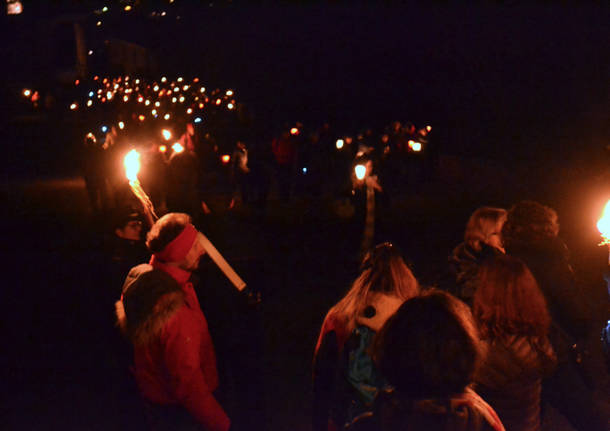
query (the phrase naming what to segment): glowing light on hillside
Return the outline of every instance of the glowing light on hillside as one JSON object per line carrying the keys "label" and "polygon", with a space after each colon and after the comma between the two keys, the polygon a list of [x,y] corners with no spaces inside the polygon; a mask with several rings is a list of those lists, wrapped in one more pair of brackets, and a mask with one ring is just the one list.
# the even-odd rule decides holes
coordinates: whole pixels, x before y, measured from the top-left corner
{"label": "glowing light on hillside", "polygon": [[344,140],[342,139],[338,139],[336,142],[336,148],[338,149],[342,149],[344,146]]}
{"label": "glowing light on hillside", "polygon": [[161,133],[162,133],[163,138],[167,141],[169,141],[170,140],[172,136],[171,132],[167,129],[163,129]]}

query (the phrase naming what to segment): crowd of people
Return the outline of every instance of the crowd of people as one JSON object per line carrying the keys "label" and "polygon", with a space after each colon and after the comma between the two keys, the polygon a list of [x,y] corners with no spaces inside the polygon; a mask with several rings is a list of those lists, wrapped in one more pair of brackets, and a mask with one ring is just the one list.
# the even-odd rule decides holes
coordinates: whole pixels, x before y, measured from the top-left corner
{"label": "crowd of people", "polygon": [[464,240],[449,257],[447,275],[436,288],[421,288],[392,244],[381,244],[366,255],[360,275],[346,296],[329,311],[324,321],[316,349],[313,371],[314,393],[313,429],[414,430],[541,430],[544,415],[543,405],[554,406],[576,430],[607,430],[610,422],[594,397],[594,386],[583,365],[587,361],[582,346],[588,332],[602,327],[602,322],[594,318],[570,265],[566,247],[558,235],[557,213],[550,208],[533,201],[522,201],[509,210],[487,207],[477,209],[467,223]]}
{"label": "crowd of people", "polygon": [[[464,241],[453,249],[435,286],[422,286],[396,245],[386,242],[365,250],[359,273],[347,292],[326,314],[315,347],[312,368],[312,427],[314,431],[357,430],[541,431],[548,405],[553,407],[578,431],[608,430],[609,418],[595,396],[596,384],[586,366],[591,354],[583,346],[589,334],[602,328],[571,267],[567,247],[560,238],[556,211],[533,201],[521,201],[509,209],[490,207],[476,208],[465,226]],[[161,218],[144,217],[124,173],[123,158],[132,147],[123,122],[109,128],[103,139],[87,133],[83,150],[83,172],[93,213],[116,212],[107,244],[113,285],[124,286],[116,304],[118,325],[131,346],[128,361],[143,404],[142,418],[152,430],[203,429],[209,430],[248,429],[248,421],[239,415],[234,405],[235,391],[223,391],[213,339],[196,291],[198,262],[209,251],[199,230],[201,218],[218,209],[214,196],[222,195],[225,210],[240,204],[264,209],[273,185],[278,200],[286,202],[296,195],[362,198],[365,181],[357,181],[354,167],[361,164],[386,201],[409,184],[424,180],[434,173],[436,152],[428,139],[431,126],[418,129],[411,123],[394,122],[377,134],[371,128],[353,136],[337,134],[327,123],[310,133],[301,123],[287,125],[271,140],[244,134],[225,141],[206,122],[184,122],[176,142],[170,146],[171,131],[165,129],[139,146],[142,164],[139,178]]]}
{"label": "crowd of people", "polygon": [[130,130],[121,122],[119,127],[110,125],[104,135],[98,138],[91,132],[85,136],[82,151],[81,165],[93,213],[102,213],[131,204],[134,198],[129,191],[123,160],[128,151],[135,148],[140,152],[142,165],[138,178],[160,212],[186,212],[196,218],[213,210],[210,200],[214,196],[225,196],[224,209],[233,209],[238,203],[264,209],[271,194],[285,202],[296,196],[330,196],[336,199],[358,199],[354,168],[358,163],[368,163],[369,171],[367,175],[379,177],[386,201],[401,190],[434,174],[434,148],[428,140],[430,126],[418,130],[410,123],[395,122],[378,133],[368,129],[352,137],[333,131],[328,123],[310,131],[301,124],[285,125],[275,138],[267,139],[243,134],[228,140],[215,133],[208,120],[205,124],[189,122],[175,128],[179,133],[173,139],[171,129],[160,129],[157,134],[147,131],[146,139],[133,135],[144,132]]}
{"label": "crowd of people", "polygon": [[[570,264],[567,247],[560,238],[556,211],[534,201],[521,201],[509,209],[482,207],[475,210],[466,225],[464,240],[448,257],[446,270],[436,286],[421,286],[396,245],[386,242],[369,249],[361,262],[360,272],[347,292],[328,312],[322,324],[313,359],[312,429],[316,430],[504,430],[541,431],[548,407],[553,407],[578,431],[608,430],[608,413],[595,396],[596,384],[586,367],[591,355],[603,352],[588,352],[582,347],[589,333],[601,330],[602,324],[592,310]],[[217,368],[215,347],[194,289],[194,272],[207,249],[189,214],[168,212],[151,227],[146,236],[147,253],[142,253],[144,229],[136,214],[125,214],[114,230],[118,272],[125,279],[117,310],[119,325],[132,346],[131,367],[144,406],[143,417],[150,429],[193,429],[222,430],[248,428],[247,422],[232,417]]]}

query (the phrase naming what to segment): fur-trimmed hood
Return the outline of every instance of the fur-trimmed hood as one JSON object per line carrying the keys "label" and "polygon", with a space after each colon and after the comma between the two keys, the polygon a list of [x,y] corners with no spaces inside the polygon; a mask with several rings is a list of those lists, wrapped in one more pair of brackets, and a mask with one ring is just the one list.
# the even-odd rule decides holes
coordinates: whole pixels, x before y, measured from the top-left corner
{"label": "fur-trimmed hood", "polygon": [[185,295],[180,286],[171,276],[147,264],[142,264],[131,269],[124,283],[122,298],[115,304],[118,326],[134,345],[147,344],[157,335],[169,320],[184,303]]}
{"label": "fur-trimmed hood", "polygon": [[367,304],[362,314],[356,318],[356,324],[366,326],[377,332],[385,323],[389,317],[391,317],[402,304],[404,300],[396,296],[376,292],[374,293],[369,293]]}

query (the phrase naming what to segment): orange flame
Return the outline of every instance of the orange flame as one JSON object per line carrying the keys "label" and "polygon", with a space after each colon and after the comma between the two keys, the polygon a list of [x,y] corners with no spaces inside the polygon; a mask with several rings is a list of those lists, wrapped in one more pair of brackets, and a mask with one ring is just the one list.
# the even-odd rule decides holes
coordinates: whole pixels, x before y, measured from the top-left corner
{"label": "orange flame", "polygon": [[126,176],[130,182],[134,182],[134,183],[138,181],[137,175],[140,169],[140,154],[134,149],[127,153],[124,159],[124,164],[126,171]]}
{"label": "orange flame", "polygon": [[601,218],[597,221],[597,228],[600,233],[602,237],[602,242],[598,245],[603,245],[610,244],[610,199],[606,204],[603,211]]}
{"label": "orange flame", "polygon": [[222,162],[225,164],[229,163],[230,159],[230,155],[223,155],[221,158]]}

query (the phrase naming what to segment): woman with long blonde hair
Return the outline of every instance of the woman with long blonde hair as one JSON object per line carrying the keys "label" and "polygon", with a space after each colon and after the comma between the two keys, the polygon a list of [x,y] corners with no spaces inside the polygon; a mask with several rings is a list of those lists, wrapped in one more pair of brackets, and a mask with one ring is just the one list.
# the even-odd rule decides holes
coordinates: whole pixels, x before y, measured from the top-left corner
{"label": "woman with long blonde hair", "polygon": [[[361,379],[345,376],[346,367],[344,350],[360,348],[359,352],[365,351],[372,338],[385,322],[400,306],[403,302],[419,293],[419,285],[397,248],[390,243],[384,243],[377,246],[368,253],[363,260],[360,273],[345,296],[329,310],[324,320],[317,343],[314,356],[313,377],[314,388],[313,419],[314,431],[320,431],[342,426],[351,419],[351,413],[347,412],[347,404],[368,403],[376,392],[375,384],[370,381],[376,379],[371,373]],[[343,392],[337,388],[346,378],[354,388]],[[364,357],[365,363],[362,367],[369,372],[373,362]],[[349,399],[352,395],[345,396],[345,392],[353,393],[353,399]]]}

